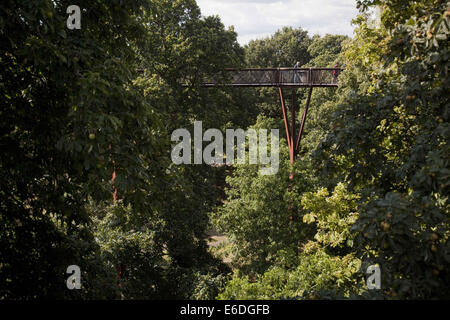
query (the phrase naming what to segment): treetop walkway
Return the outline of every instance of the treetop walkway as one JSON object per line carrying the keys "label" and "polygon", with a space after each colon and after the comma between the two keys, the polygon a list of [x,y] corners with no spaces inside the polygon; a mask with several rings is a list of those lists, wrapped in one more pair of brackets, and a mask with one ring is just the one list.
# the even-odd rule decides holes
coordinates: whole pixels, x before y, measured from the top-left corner
{"label": "treetop walkway", "polygon": [[233,69],[225,69],[225,75],[229,81],[222,83],[217,82],[213,79],[205,79],[202,85],[206,87],[221,86],[246,87],[286,87],[290,88],[305,87],[338,87],[337,78],[342,69],[338,68],[255,68]]}
{"label": "treetop walkway", "polygon": [[[300,144],[304,128],[313,88],[316,87],[338,87],[338,77],[343,69],[339,68],[246,68],[242,69],[224,69],[225,82],[218,82],[213,78],[203,80],[202,87],[228,86],[235,87],[277,87],[279,92],[285,127],[290,156],[290,161],[292,165],[300,149]],[[297,88],[309,88],[305,107],[303,113],[298,131],[296,128],[296,94]],[[292,90],[291,99],[291,114],[289,120],[283,92],[283,88],[287,88]],[[289,178],[293,179],[293,173]]]}

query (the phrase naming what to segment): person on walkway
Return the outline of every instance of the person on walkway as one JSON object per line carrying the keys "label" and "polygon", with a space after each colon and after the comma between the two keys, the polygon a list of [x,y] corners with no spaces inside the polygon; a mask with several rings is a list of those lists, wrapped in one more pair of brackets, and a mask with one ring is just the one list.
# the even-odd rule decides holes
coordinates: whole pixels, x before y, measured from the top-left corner
{"label": "person on walkway", "polygon": [[[300,81],[299,71],[298,70],[294,70],[294,83],[299,83]],[[294,66],[294,69],[299,69],[301,66],[300,60],[299,62],[298,60]]]}
{"label": "person on walkway", "polygon": [[337,62],[334,67],[333,74],[333,83],[337,83],[337,79],[339,75],[340,70],[339,69],[339,65]]}

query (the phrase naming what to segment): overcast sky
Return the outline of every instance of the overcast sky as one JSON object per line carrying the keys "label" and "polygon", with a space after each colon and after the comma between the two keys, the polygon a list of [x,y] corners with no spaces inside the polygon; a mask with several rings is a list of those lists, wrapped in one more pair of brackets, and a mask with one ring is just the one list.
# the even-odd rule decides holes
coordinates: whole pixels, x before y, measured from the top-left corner
{"label": "overcast sky", "polygon": [[311,36],[315,34],[324,35],[328,33],[335,34],[344,34],[349,36],[353,36],[353,29],[351,25],[351,20],[357,15],[356,0],[238,0],[196,0],[204,16],[213,15],[219,15],[226,27],[234,24],[235,30],[238,34],[238,41],[242,44],[246,44],[250,40],[263,38],[273,33],[284,26],[301,27],[309,32]]}

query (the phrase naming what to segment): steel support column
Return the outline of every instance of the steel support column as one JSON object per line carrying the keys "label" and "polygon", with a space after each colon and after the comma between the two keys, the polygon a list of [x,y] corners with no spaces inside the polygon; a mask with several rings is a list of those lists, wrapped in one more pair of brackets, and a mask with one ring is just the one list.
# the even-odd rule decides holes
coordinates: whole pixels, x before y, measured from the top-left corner
{"label": "steel support column", "polygon": [[279,87],[279,92],[282,109],[284,122],[285,126],[286,134],[288,145],[289,151],[291,155],[291,148],[293,148],[293,144],[291,140],[291,135],[288,123],[288,121],[286,109],[284,101],[283,91],[281,87]]}
{"label": "steel support column", "polygon": [[[284,97],[282,88],[279,86],[279,92],[282,110],[285,127],[291,165],[293,165],[295,160],[296,155],[299,153],[301,140],[304,129],[312,93],[313,88],[312,84],[309,88],[309,90],[305,107],[302,117],[299,130],[297,135],[296,128],[296,91],[294,88],[292,91],[291,111],[290,120],[288,117],[287,110]],[[290,173],[290,179],[294,178],[293,177],[293,173]],[[311,73],[310,71],[309,77],[311,77]]]}
{"label": "steel support column", "polygon": [[301,122],[298,136],[297,141],[295,145],[295,155],[297,155],[300,149],[300,144],[302,136],[303,130],[304,132],[304,127],[306,119],[312,93],[313,87],[311,86],[309,90],[307,99]]}
{"label": "steel support column", "polygon": [[291,147],[292,156],[290,157],[291,159],[291,164],[293,164],[295,157],[296,150],[295,149],[295,142],[296,130],[295,125],[296,119],[295,115],[296,95],[296,91],[294,88],[292,91],[291,114],[291,120],[292,124],[291,135],[291,143],[292,149]]}

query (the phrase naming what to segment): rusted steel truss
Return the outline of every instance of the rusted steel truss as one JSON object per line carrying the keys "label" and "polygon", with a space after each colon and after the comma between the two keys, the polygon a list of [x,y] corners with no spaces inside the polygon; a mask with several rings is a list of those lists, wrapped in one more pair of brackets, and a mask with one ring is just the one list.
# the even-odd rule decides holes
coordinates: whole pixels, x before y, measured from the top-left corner
{"label": "rusted steel truss", "polygon": [[312,93],[313,86],[310,86],[306,103],[303,113],[298,132],[296,126],[296,89],[292,89],[291,98],[292,98],[290,120],[288,117],[287,109],[285,103],[285,99],[282,87],[279,87],[279,92],[283,115],[289,151],[290,163],[293,164],[296,157],[300,149],[300,144],[305,125],[305,123]]}

